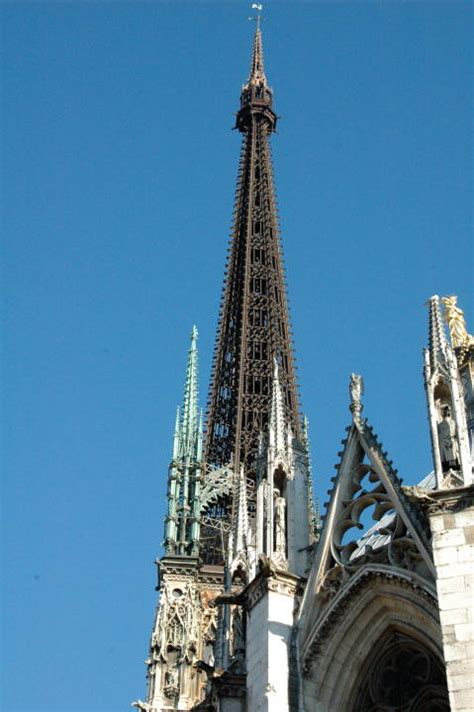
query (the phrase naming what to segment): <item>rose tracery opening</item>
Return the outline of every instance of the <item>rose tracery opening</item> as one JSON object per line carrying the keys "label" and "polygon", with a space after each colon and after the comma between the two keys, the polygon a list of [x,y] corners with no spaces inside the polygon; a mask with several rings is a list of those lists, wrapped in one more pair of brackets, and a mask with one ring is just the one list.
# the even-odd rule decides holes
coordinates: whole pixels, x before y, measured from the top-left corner
{"label": "rose tracery opening", "polygon": [[355,703],[351,708],[354,712],[362,710],[366,712],[450,712],[445,673],[440,661],[420,643],[398,633],[392,633],[385,645],[376,646],[379,652],[367,671],[366,677],[360,685]]}

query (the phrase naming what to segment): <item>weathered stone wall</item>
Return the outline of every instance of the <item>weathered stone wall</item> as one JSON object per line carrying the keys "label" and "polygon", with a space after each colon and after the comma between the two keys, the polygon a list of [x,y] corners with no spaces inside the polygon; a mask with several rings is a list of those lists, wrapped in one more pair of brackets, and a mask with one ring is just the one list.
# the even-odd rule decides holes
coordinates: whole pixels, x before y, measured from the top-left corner
{"label": "weathered stone wall", "polygon": [[307,571],[309,538],[308,505],[308,488],[307,484],[308,478],[307,464],[305,458],[300,455],[296,458],[293,477],[288,484],[288,504],[287,511],[288,533],[288,562],[290,570],[300,576],[304,576]]}
{"label": "weathered stone wall", "polygon": [[252,712],[289,712],[290,652],[293,626],[296,589],[296,578],[288,574],[276,574],[275,578],[267,579],[260,577],[251,584],[252,589],[248,607],[246,653],[247,681],[247,709]]}
{"label": "weathered stone wall", "polygon": [[265,596],[260,599],[248,613],[247,622],[246,656],[247,678],[247,699],[249,709],[259,712],[264,709],[263,705],[262,693],[267,683],[268,638],[267,633],[268,609],[268,598]]}
{"label": "weathered stone wall", "polygon": [[245,699],[240,699],[222,698],[220,701],[220,712],[245,712],[246,706]]}
{"label": "weathered stone wall", "polygon": [[[474,506],[472,505],[458,511],[435,511],[430,513],[430,521],[433,538],[433,550],[434,560],[437,570],[437,586],[441,627],[449,693],[452,712],[471,712],[474,708],[474,623],[473,619],[474,607]],[[467,494],[463,492],[460,496]]]}

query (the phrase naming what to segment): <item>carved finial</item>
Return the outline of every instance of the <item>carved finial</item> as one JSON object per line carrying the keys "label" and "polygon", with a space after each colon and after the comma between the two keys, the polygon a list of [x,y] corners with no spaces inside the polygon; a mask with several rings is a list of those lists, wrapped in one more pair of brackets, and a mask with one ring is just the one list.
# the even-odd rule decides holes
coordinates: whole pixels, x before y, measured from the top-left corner
{"label": "carved finial", "polygon": [[[262,34],[260,28],[260,14],[258,14],[256,18],[257,22],[257,26],[254,38],[252,57],[251,68],[249,79],[249,82],[254,83],[260,83],[266,85],[267,82],[264,69],[263,45],[262,38]],[[253,4],[252,7],[258,9],[259,12],[262,9],[262,5]]]}
{"label": "carved finial", "polygon": [[441,362],[444,362],[446,357],[446,348],[447,342],[444,327],[442,321],[440,299],[438,295],[433,295],[427,303],[429,310],[429,351],[432,367]]}
{"label": "carved finial", "polygon": [[238,492],[237,517],[235,537],[236,545],[236,554],[242,553],[246,553],[246,539],[248,531],[248,520],[247,497],[247,487],[243,464],[241,464],[238,482]]}
{"label": "carved finial", "polygon": [[141,712],[151,712],[153,708],[152,705],[139,699],[131,703],[131,707],[135,707]]}
{"label": "carved finial", "polygon": [[453,348],[467,349],[474,345],[474,337],[467,332],[464,311],[457,306],[457,295],[443,296],[441,300],[444,306],[444,318],[449,330],[451,341]]}
{"label": "carved finial", "polygon": [[263,4],[257,3],[252,3],[251,8],[252,10],[256,10],[256,15],[248,18],[250,20],[256,20],[257,24],[257,30],[260,30],[261,14],[263,10]]}
{"label": "carved finial", "polygon": [[361,399],[364,392],[364,384],[362,376],[354,373],[352,373],[350,377],[349,391],[351,400],[350,409],[353,414],[353,419],[359,419],[363,409],[363,405]]}
{"label": "carved finial", "polygon": [[270,445],[275,446],[277,450],[283,450],[285,446],[285,414],[283,396],[279,376],[279,366],[277,356],[273,357],[274,367],[272,389],[272,395],[270,417],[270,426],[269,439]]}
{"label": "carved finial", "polygon": [[196,326],[193,326],[191,334],[191,344],[189,349],[184,391],[181,421],[181,429],[180,438],[183,455],[191,455],[195,450],[198,437],[199,420],[198,409],[198,361],[197,346],[198,332]]}

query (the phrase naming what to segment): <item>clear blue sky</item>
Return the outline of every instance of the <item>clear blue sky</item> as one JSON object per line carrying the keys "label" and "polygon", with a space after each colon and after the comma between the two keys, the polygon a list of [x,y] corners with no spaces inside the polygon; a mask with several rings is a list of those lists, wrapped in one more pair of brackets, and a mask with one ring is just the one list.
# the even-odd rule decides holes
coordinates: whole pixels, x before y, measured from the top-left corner
{"label": "clear blue sky", "polygon": [[[242,84],[248,73],[252,29],[247,2],[70,2],[3,2],[3,189],[6,239],[4,281],[4,544],[4,710],[11,712],[117,712],[145,693],[145,657],[156,598],[153,560],[160,553],[165,490],[175,408],[181,397],[188,336],[193,322],[200,328],[201,402],[205,402],[241,137],[231,130]],[[263,29],[267,71],[281,118],[273,149],[302,401],[311,423],[316,490],[323,501],[349,417],[347,386],[350,371],[364,373],[366,410],[406,483],[413,483],[431,468],[422,376],[422,350],[427,338],[425,301],[434,293],[457,293],[473,330],[472,287],[472,3],[424,2],[268,2]]]}

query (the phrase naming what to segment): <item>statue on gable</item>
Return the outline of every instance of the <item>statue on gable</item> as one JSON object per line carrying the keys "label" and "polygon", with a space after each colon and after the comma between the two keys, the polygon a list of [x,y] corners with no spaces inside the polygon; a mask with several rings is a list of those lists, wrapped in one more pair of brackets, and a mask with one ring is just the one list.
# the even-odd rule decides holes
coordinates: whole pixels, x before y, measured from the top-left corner
{"label": "statue on gable", "polygon": [[354,373],[352,373],[350,377],[349,389],[351,401],[350,409],[356,419],[360,417],[363,407],[362,400],[362,396],[364,392],[364,384],[362,376]]}
{"label": "statue on gable", "polygon": [[445,318],[450,334],[453,348],[468,348],[474,345],[474,337],[468,334],[463,310],[457,306],[457,296],[453,295],[441,298],[445,309]]}

